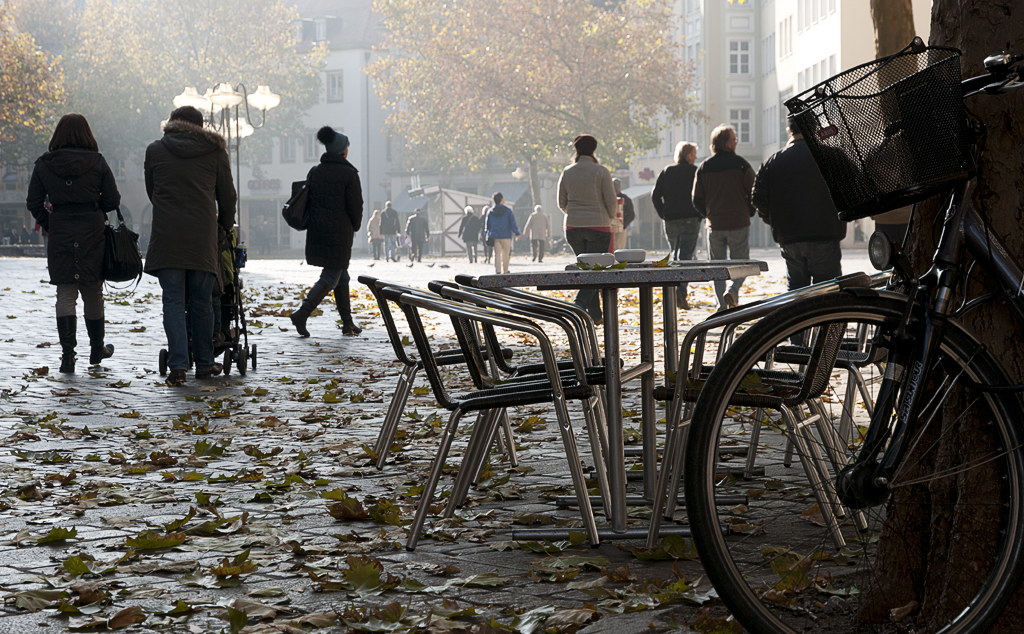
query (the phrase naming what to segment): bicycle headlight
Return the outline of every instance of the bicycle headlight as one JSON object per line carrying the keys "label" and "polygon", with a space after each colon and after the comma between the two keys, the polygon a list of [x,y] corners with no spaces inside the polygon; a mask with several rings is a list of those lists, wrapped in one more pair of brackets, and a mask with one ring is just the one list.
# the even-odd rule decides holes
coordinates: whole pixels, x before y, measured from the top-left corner
{"label": "bicycle headlight", "polygon": [[885,234],[879,231],[875,231],[869,238],[868,247],[869,262],[879,271],[884,271],[893,268],[893,258],[895,251],[894,247]]}

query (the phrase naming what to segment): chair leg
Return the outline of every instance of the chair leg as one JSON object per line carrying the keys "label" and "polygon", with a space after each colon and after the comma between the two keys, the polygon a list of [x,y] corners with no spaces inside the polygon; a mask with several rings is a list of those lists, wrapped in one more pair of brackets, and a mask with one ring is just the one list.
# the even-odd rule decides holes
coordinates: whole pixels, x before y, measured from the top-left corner
{"label": "chair leg", "polygon": [[583,521],[591,546],[596,546],[600,544],[600,539],[592,508],[590,502],[589,495],[581,465],[580,457],[571,425],[564,397],[557,396],[553,403],[558,421],[567,459]]}
{"label": "chair leg", "polygon": [[845,546],[846,542],[840,530],[837,517],[845,517],[845,512],[840,505],[830,477],[824,465],[824,460],[808,427],[815,417],[799,421],[791,409],[782,405],[781,411],[801,462],[824,520],[837,550]]}
{"label": "chair leg", "polygon": [[400,375],[392,398],[377,438],[374,449],[377,456],[376,469],[383,470],[390,447],[394,440],[401,417],[405,409],[418,369],[417,365],[405,367]]}
{"label": "chair leg", "polygon": [[597,396],[583,402],[583,407],[594,466],[595,473],[597,477],[602,499],[605,517],[609,515],[611,507],[610,494],[610,487],[608,479],[607,463],[605,459],[605,452],[601,442],[602,436],[600,428],[603,424],[603,410],[597,411],[601,406],[600,400]]}
{"label": "chair leg", "polygon": [[511,467],[519,467],[519,462],[513,432],[510,420],[507,413],[507,410],[503,410],[502,417],[502,431],[504,435],[505,448],[505,452],[509,459]]}
{"label": "chair leg", "polygon": [[451,414],[447,425],[439,441],[438,453],[432,465],[421,495],[419,504],[415,513],[406,547],[407,551],[413,551],[418,543],[439,480],[448,454],[456,432],[458,423],[463,413],[462,409],[456,409]]}
{"label": "chair leg", "polygon": [[678,492],[682,474],[690,421],[692,417],[693,405],[688,403],[683,406],[683,420],[679,423],[681,429],[676,440],[676,451],[670,466],[671,482],[666,499],[664,518],[671,519],[674,515],[677,505]]}
{"label": "chair leg", "polygon": [[677,393],[677,397],[670,400],[666,408],[666,435],[661,464],[655,487],[652,513],[648,535],[647,547],[654,547],[659,536],[660,524],[668,504],[667,499],[670,488],[670,483],[674,480],[672,466],[675,462],[676,453],[681,452],[678,435],[682,433],[683,402]]}
{"label": "chair leg", "polygon": [[477,481],[486,462],[488,451],[495,434],[495,424],[502,410],[488,410],[480,412],[469,440],[446,506],[442,517],[452,517],[456,508],[462,507],[473,483]]}

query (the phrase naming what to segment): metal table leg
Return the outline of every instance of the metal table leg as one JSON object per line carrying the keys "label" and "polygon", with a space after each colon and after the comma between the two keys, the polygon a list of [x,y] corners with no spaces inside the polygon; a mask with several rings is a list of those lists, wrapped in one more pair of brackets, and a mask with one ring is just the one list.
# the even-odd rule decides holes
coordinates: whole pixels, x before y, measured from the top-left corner
{"label": "metal table leg", "polygon": [[664,345],[664,363],[666,378],[677,373],[677,368],[679,348],[678,337],[678,316],[677,312],[676,287],[662,287],[663,297],[663,323]]}
{"label": "metal table leg", "polygon": [[653,393],[655,388],[654,355],[653,292],[652,287],[640,287],[639,295],[641,363],[651,363],[650,369],[641,375],[641,390],[642,418],[641,428],[643,452],[644,497],[653,500],[657,475],[657,445],[656,424],[657,418]]}
{"label": "metal table leg", "polygon": [[611,527],[614,532],[624,532],[626,528],[626,482],[622,416],[621,389],[621,377],[619,363],[619,326],[617,296],[617,288],[606,287],[601,289],[604,310],[603,315],[604,329],[607,412],[606,413],[609,438],[608,448],[609,452],[608,461],[610,497],[612,502]]}

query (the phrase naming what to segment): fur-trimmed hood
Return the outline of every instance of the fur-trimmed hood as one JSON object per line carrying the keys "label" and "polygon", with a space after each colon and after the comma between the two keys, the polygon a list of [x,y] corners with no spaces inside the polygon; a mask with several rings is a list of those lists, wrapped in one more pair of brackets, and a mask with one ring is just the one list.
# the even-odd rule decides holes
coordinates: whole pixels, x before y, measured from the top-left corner
{"label": "fur-trimmed hood", "polygon": [[165,125],[162,142],[172,154],[181,158],[192,158],[205,155],[217,151],[224,151],[226,147],[226,140],[220,135],[210,130],[182,120],[175,120]]}

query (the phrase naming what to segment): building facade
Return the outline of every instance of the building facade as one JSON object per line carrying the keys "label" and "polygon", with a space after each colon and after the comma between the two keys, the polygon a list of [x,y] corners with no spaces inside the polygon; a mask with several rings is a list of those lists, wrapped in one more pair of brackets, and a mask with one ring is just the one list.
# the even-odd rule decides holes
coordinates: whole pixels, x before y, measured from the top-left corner
{"label": "building facade", "polygon": [[[755,168],[787,143],[785,101],[833,75],[875,58],[874,35],[868,0],[681,0],[677,6],[684,59],[693,64],[699,81],[694,96],[700,105],[697,113],[678,125],[666,129],[661,147],[636,158],[631,165],[635,193],[643,195],[663,167],[672,161],[676,142],[687,140],[699,144],[698,161],[708,157],[711,130],[721,123],[731,124],[737,131],[739,153]],[[931,0],[913,0],[915,29],[926,41],[929,27]],[[771,246],[770,229],[755,217],[750,238],[752,246]],[[865,241],[873,227],[870,220],[855,222],[848,233],[847,244]]]}

